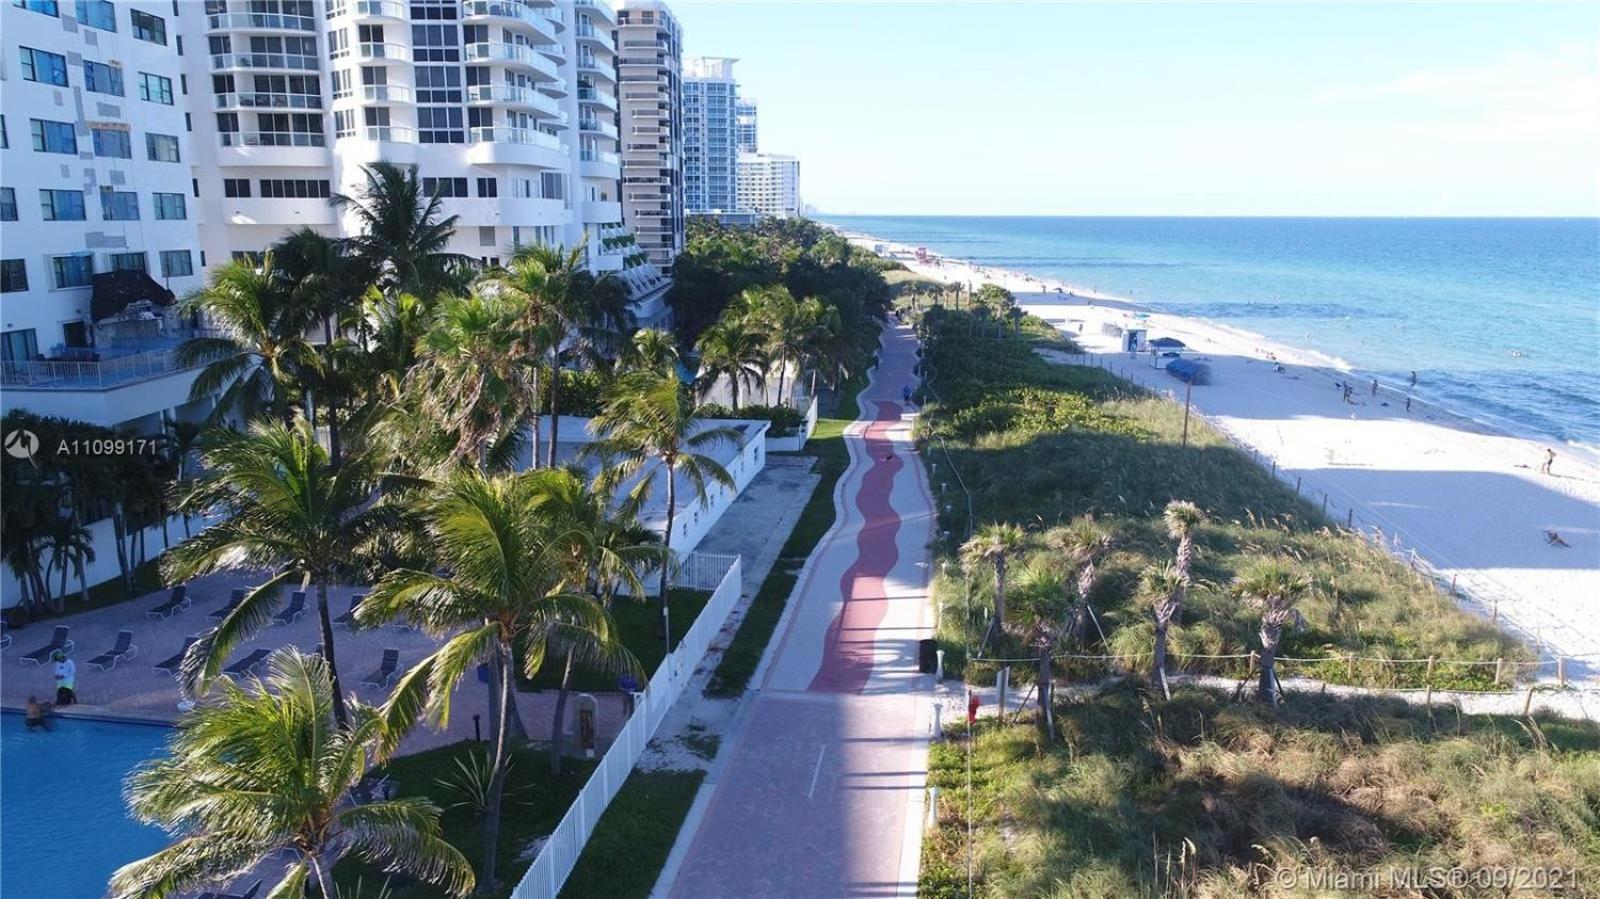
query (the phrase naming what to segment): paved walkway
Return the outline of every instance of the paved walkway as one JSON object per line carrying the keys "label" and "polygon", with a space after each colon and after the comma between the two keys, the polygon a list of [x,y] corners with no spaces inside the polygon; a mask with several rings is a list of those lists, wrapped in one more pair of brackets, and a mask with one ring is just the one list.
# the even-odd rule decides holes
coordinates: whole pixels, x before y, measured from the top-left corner
{"label": "paved walkway", "polygon": [[662,878],[675,898],[910,896],[916,891],[931,676],[917,673],[916,640],[932,634],[926,583],[934,517],[924,472],[911,447],[912,416],[901,405],[901,388],[914,382],[915,342],[907,328],[887,331],[881,363],[859,400],[866,413],[845,434],[852,464],[839,481],[834,498],[840,516],[806,564],[759,686],[734,741],[709,777],[710,799],[685,827],[692,831],[680,865]]}

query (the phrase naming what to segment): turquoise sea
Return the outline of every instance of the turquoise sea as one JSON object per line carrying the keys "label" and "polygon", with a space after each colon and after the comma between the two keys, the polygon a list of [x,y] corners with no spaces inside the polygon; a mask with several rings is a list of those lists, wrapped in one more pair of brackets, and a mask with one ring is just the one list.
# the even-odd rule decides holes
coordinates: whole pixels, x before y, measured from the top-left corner
{"label": "turquoise sea", "polygon": [[1179,218],[817,216],[823,222],[979,264],[1006,268],[1118,295],[1164,311],[1202,317],[1342,359],[1359,371],[1395,382],[1419,371],[1418,397],[1522,435],[1600,447],[1600,219]]}

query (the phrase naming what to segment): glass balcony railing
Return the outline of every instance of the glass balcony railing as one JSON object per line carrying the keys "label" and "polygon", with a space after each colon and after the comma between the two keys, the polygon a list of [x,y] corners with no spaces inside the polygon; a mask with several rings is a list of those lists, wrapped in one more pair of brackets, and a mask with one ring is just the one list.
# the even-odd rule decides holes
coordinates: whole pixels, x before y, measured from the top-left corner
{"label": "glass balcony railing", "polygon": [[614,152],[600,151],[592,149],[585,149],[581,151],[580,158],[582,162],[592,162],[620,166],[621,158],[619,154]]}
{"label": "glass balcony railing", "polygon": [[302,71],[316,71],[319,67],[318,57],[311,55],[276,53],[231,53],[212,55],[214,69],[246,68],[253,69],[284,69]]}
{"label": "glass balcony railing", "polygon": [[398,85],[379,84],[375,85],[362,85],[360,89],[360,96],[364,101],[375,102],[397,102],[410,103],[412,98],[412,90],[409,86]]}
{"label": "glass balcony railing", "polygon": [[315,18],[306,16],[242,12],[212,15],[207,20],[209,30],[284,30],[304,32],[316,32]]}
{"label": "glass balcony railing", "polygon": [[0,384],[8,388],[40,390],[83,391],[104,390],[185,371],[199,366],[179,365],[175,351],[184,341],[197,336],[218,336],[219,332],[206,329],[176,329],[162,336],[114,340],[108,347],[76,348],[71,359],[6,361],[0,364]]}
{"label": "glass balcony railing", "polygon": [[216,108],[294,109],[320,109],[324,106],[322,96],[312,94],[260,93],[225,93],[216,96]]}
{"label": "glass balcony railing", "polygon": [[292,147],[326,147],[326,136],[321,133],[291,132],[223,132],[218,135],[221,147],[254,147],[269,146]]}
{"label": "glass balcony railing", "polygon": [[409,143],[418,143],[417,131],[411,127],[381,125],[383,126],[365,126],[361,131],[366,140],[376,142]]}
{"label": "glass balcony railing", "polygon": [[564,151],[564,145],[558,136],[530,128],[520,128],[500,126],[485,126],[470,129],[470,141],[474,143],[505,143],[538,146],[559,151]]}

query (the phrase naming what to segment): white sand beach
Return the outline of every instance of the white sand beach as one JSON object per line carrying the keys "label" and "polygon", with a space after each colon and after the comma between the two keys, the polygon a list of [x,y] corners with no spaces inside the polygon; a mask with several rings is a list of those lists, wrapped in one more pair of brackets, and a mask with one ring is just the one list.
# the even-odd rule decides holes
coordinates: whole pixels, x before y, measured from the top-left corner
{"label": "white sand beach", "polygon": [[[1193,408],[1317,503],[1327,502],[1328,514],[1380,537],[1388,549],[1456,584],[1464,602],[1537,643],[1547,658],[1567,657],[1567,673],[1600,685],[1600,464],[1569,447],[1559,445],[1551,474],[1540,473],[1549,444],[1508,434],[1413,399],[1407,407],[1407,384],[1380,384],[1374,396],[1371,379],[1335,360],[1202,319],[1151,312],[1132,302],[1025,275],[940,258],[918,263],[909,247],[852,234],[858,245],[884,247],[920,275],[953,283],[996,283],[1012,291],[1025,311],[1058,325],[1094,357],[1070,361],[1098,364],[1183,402],[1185,385],[1143,357],[1120,352],[1120,338],[1103,333],[1106,325],[1147,328],[1149,338],[1172,337],[1188,345],[1183,355],[1210,364],[1212,383],[1192,389]],[[1352,403],[1344,400],[1341,382],[1353,383]],[[1555,531],[1568,546],[1551,544],[1545,532]],[[1554,677],[1554,661],[1541,673]]]}

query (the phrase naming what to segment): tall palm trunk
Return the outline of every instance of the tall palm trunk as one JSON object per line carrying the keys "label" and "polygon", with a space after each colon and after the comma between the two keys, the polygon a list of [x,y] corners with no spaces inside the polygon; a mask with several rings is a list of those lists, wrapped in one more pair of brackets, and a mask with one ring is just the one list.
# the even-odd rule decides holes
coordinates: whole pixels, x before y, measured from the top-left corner
{"label": "tall palm trunk", "polygon": [[[330,465],[335,468],[339,466],[342,455],[341,442],[336,409],[337,405],[333,398],[334,391],[330,390],[326,404],[325,414],[329,430],[329,443]],[[333,371],[331,347],[333,337],[330,316],[323,316],[324,350],[327,355],[329,372]]]}
{"label": "tall palm trunk", "polygon": [[317,582],[317,600],[322,652],[328,671],[332,689],[333,706],[335,719],[342,728],[348,725],[344,696],[341,687],[336,663],[333,631],[328,602],[328,582],[326,578],[319,578]]}
{"label": "tall palm trunk", "polygon": [[1279,702],[1279,689],[1275,669],[1275,660],[1281,638],[1281,628],[1270,628],[1264,627],[1258,632],[1263,646],[1260,661],[1262,667],[1258,683],[1258,700],[1267,702],[1275,708]]}
{"label": "tall palm trunk", "polygon": [[667,476],[667,513],[665,531],[663,537],[663,546],[665,553],[659,580],[659,592],[662,616],[662,630],[666,654],[670,654],[672,648],[669,611],[669,572],[673,561],[671,544],[675,519],[675,501],[676,497],[673,459],[669,457],[662,460]]}
{"label": "tall palm trunk", "polygon": [[509,761],[509,736],[507,724],[512,704],[511,685],[513,674],[511,662],[512,656],[511,648],[503,637],[498,637],[493,664],[499,669],[499,694],[496,698],[499,725],[495,729],[495,746],[485,814],[484,836],[485,840],[483,871],[477,887],[480,894],[498,888],[496,865],[501,825],[502,799]]}
{"label": "tall palm trunk", "polygon": [[997,557],[994,562],[994,581],[995,579],[993,614],[986,637],[986,641],[997,636],[1003,630],[1006,611],[1005,591],[1006,571],[1006,562],[1003,555]]}
{"label": "tall palm trunk", "polygon": [[730,379],[730,389],[732,405],[732,410],[738,410],[740,403],[740,379],[743,373],[739,368],[735,368]]}
{"label": "tall palm trunk", "polygon": [[128,548],[125,542],[127,535],[127,523],[123,505],[120,499],[114,503],[113,510],[114,542],[116,549],[121,579],[126,593],[131,595],[133,590],[133,583],[130,570]]}
{"label": "tall palm trunk", "polygon": [[786,359],[781,357],[778,361],[779,369],[779,377],[778,392],[775,405],[785,405],[785,394],[784,389],[786,385],[787,363]]}
{"label": "tall palm trunk", "polygon": [[561,383],[559,351],[552,362],[549,405],[551,419],[547,453],[546,457],[551,467],[555,467],[557,463],[557,454],[559,427],[559,396]]}
{"label": "tall palm trunk", "polygon": [[1038,721],[1042,738],[1046,743],[1053,742],[1054,737],[1053,714],[1053,672],[1051,655],[1055,646],[1051,643],[1041,647],[1037,667],[1038,684],[1037,689],[1039,710]]}
{"label": "tall palm trunk", "polygon": [[1153,673],[1162,691],[1164,698],[1170,700],[1171,696],[1167,676],[1166,660],[1167,656],[1168,629],[1169,624],[1158,615],[1156,619],[1153,652]]}
{"label": "tall palm trunk", "polygon": [[564,668],[555,706],[550,743],[550,769],[552,774],[560,774],[562,766],[562,745],[564,716],[569,694],[573,664],[573,654],[570,649],[566,654]]}

